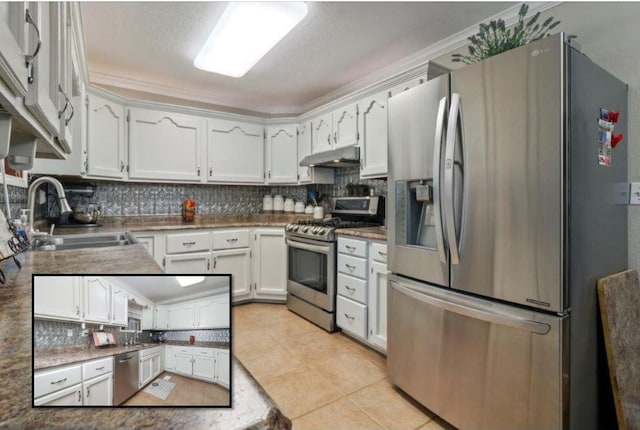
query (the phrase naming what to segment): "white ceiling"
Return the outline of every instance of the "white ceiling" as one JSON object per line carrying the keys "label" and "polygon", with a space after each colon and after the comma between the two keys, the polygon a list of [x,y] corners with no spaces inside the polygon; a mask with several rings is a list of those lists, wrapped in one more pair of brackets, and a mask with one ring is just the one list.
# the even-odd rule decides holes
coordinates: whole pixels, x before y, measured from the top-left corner
{"label": "white ceiling", "polygon": [[110,279],[133,292],[145,297],[155,303],[167,303],[188,298],[195,298],[213,294],[228,293],[230,287],[229,276],[221,275],[212,275],[206,276],[204,282],[186,287],[181,287],[177,281],[175,276],[159,275],[148,275],[146,276],[120,276],[110,277]]}
{"label": "white ceiling", "polygon": [[193,67],[192,62],[225,7],[227,2],[81,2],[90,80],[101,85],[196,100],[201,102],[270,115],[298,114],[311,109],[326,101],[322,97],[358,79],[371,74],[513,6],[506,2],[308,2],[309,12],[306,18],[242,78],[233,78],[206,72]]}

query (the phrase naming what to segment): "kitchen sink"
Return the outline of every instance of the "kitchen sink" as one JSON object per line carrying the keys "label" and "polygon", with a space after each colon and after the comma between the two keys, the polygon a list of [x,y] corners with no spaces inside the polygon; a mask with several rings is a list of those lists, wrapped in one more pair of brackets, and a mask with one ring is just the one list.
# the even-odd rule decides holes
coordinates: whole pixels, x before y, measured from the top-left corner
{"label": "kitchen sink", "polygon": [[70,250],[88,248],[98,248],[129,245],[138,243],[136,239],[128,232],[120,233],[98,233],[52,236],[44,238],[38,238],[32,245],[32,250],[37,251],[45,251]]}

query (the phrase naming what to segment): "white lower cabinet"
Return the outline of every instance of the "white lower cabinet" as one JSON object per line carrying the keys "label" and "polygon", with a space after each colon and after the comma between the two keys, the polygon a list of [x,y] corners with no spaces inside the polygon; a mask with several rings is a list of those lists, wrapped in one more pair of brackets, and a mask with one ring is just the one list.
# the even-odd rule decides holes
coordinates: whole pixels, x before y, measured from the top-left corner
{"label": "white lower cabinet", "polygon": [[161,356],[163,352],[162,346],[141,350],[139,354],[139,388],[141,388],[151,381],[162,372],[161,361]]}
{"label": "white lower cabinet", "polygon": [[84,403],[85,406],[111,406],[113,401],[113,373],[110,373],[97,377],[83,383]]}
{"label": "white lower cabinet", "polygon": [[175,351],[176,347],[168,345],[165,345],[165,349],[164,354],[165,354],[164,363],[164,369],[167,370],[172,370],[172,372],[175,368]]}
{"label": "white lower cabinet", "polygon": [[214,348],[170,346],[166,346],[166,363],[174,362],[174,366],[170,368],[165,365],[165,370],[171,370],[177,373],[211,382],[217,383],[229,389],[230,375],[230,356],[228,350]]}
{"label": "white lower cabinet", "polygon": [[169,307],[160,305],[155,307],[156,315],[154,327],[160,330],[168,328],[169,318]]}
{"label": "white lower cabinet", "polygon": [[111,406],[113,399],[113,356],[89,361],[78,364],[61,366],[34,372],[34,406]]}
{"label": "white lower cabinet", "polygon": [[255,256],[254,259],[253,272],[254,290],[253,297],[259,299],[286,300],[287,266],[287,250],[284,229],[280,228],[256,228],[254,232],[253,252]]}
{"label": "white lower cabinet", "polygon": [[338,242],[338,269],[337,284],[336,315],[337,325],[346,333],[355,337],[381,351],[386,352],[387,338],[387,290],[386,243],[376,241],[339,237]]}

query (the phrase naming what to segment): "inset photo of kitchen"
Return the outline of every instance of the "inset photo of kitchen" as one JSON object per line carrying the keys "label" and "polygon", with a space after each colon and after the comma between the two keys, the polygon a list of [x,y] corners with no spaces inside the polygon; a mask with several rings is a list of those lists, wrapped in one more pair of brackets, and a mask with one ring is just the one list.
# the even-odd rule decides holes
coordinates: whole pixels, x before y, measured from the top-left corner
{"label": "inset photo of kitchen", "polygon": [[231,275],[174,276],[166,275],[86,276],[33,275],[33,406],[190,407],[231,408],[231,316],[230,305]]}

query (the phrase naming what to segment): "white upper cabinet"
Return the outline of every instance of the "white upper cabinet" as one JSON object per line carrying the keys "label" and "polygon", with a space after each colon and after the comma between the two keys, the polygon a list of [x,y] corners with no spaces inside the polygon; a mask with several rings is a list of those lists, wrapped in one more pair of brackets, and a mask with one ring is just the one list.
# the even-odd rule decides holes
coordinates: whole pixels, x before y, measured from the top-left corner
{"label": "white upper cabinet", "polygon": [[111,310],[110,305],[111,292],[109,283],[105,279],[97,277],[84,277],[84,303],[85,321],[89,321],[103,323],[109,323]]}
{"label": "white upper cabinet", "polygon": [[125,130],[125,111],[123,106],[101,97],[88,94],[87,119],[87,166],[86,175],[92,177],[122,179],[126,173]]}
{"label": "white upper cabinet", "polygon": [[[310,167],[306,166],[302,167],[297,164],[298,176],[298,180],[299,184],[307,184],[311,183],[318,184],[334,184],[334,169],[323,167]],[[311,120],[298,125],[298,135],[297,144],[298,162],[312,153],[312,125]]]}
{"label": "white upper cabinet", "polygon": [[332,116],[333,132],[333,143],[334,147],[340,147],[358,144],[358,105],[354,103],[333,112]]}
{"label": "white upper cabinet", "polygon": [[201,180],[202,171],[201,160],[201,153],[204,146],[204,119],[196,117],[161,111],[133,108],[129,110],[129,179],[150,179],[168,181],[182,181],[197,182]]}
{"label": "white upper cabinet", "polygon": [[230,309],[229,296],[225,294],[202,300],[195,303],[195,328],[199,329],[212,328],[230,328]]}
{"label": "white upper cabinet", "polygon": [[298,171],[297,166],[298,159],[297,150],[297,131],[295,126],[277,126],[267,128],[266,132],[267,136],[267,147],[266,151],[267,159],[267,169],[266,182],[269,184],[296,184]]}
{"label": "white upper cabinet", "polygon": [[128,298],[126,290],[123,289],[115,285],[112,285],[111,292],[111,309],[110,314],[111,322],[116,325],[124,326],[128,326]]}
{"label": "white upper cabinet", "polygon": [[33,284],[34,304],[34,315],[46,317],[62,318],[69,320],[81,320],[81,302],[80,277],[68,276],[39,276],[34,278]]}
{"label": "white upper cabinet", "polygon": [[225,120],[209,119],[207,127],[207,175],[208,181],[215,182],[246,183],[263,183],[265,179],[264,166],[264,129],[262,125]]}
{"label": "white upper cabinet", "polygon": [[27,67],[25,61],[25,56],[34,52],[26,50],[27,42],[27,34],[38,31],[34,25],[26,23],[26,2],[22,1],[15,2],[0,2],[0,79],[5,82],[12,92],[17,97],[22,97],[26,94],[28,85],[27,79],[28,73]]}
{"label": "white upper cabinet", "polygon": [[313,119],[312,122],[312,152],[315,153],[326,151],[332,149],[333,145],[333,137],[332,114],[330,113]]}
{"label": "white upper cabinet", "polygon": [[76,117],[76,110],[81,109],[81,105],[76,106],[74,96],[78,95],[79,89],[79,74],[77,65],[78,61],[75,57],[76,46],[72,36],[70,9],[70,2],[60,2],[58,11],[59,15],[61,39],[59,49],[59,61],[58,59],[60,103],[62,105],[59,117],[58,140],[68,154],[72,153],[74,149],[73,144],[73,132],[72,121]]}
{"label": "white upper cabinet", "polygon": [[195,325],[194,321],[195,305],[192,303],[187,303],[185,304],[171,305],[169,309],[168,324],[168,328],[173,329],[192,329]]}
{"label": "white upper cabinet", "polygon": [[359,128],[362,134],[360,149],[361,178],[383,177],[387,175],[387,150],[388,146],[387,125],[387,107],[388,93],[386,91],[364,99],[358,103],[359,111]]}
{"label": "white upper cabinet", "polygon": [[28,51],[35,52],[40,44],[38,53],[33,62],[33,80],[29,85],[25,100],[25,105],[39,122],[51,133],[57,136],[61,117],[64,112],[60,101],[64,101],[60,84],[60,69],[59,65],[63,33],[62,28],[64,24],[62,19],[63,7],[60,3],[50,2],[29,2],[29,9],[32,19],[40,30],[40,34],[29,38]]}

